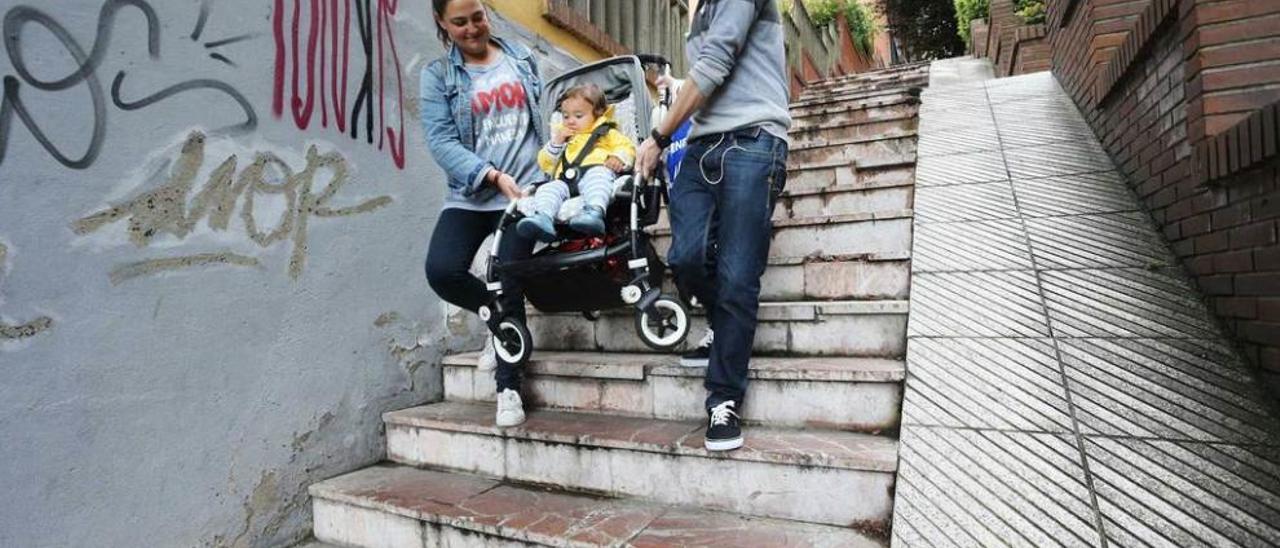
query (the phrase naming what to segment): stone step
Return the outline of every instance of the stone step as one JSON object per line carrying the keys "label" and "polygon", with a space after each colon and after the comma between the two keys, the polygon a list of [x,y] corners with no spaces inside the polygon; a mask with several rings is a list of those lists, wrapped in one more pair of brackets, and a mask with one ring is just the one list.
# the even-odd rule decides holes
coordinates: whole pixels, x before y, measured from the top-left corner
{"label": "stone step", "polygon": [[[770,259],[761,281],[761,302],[806,301],[895,300],[908,299],[910,283],[910,256],[902,253],[892,254],[887,253],[834,256],[780,257]],[[669,274],[664,285],[664,292],[673,295],[677,293],[673,280]]]}
{"label": "stone step", "polygon": [[864,161],[879,158],[900,158],[904,156],[914,156],[917,152],[917,138],[913,132],[907,135],[875,140],[830,140],[805,146],[793,147],[788,152],[788,168],[825,162]]}
{"label": "stone step", "polygon": [[756,517],[684,507],[660,505],[633,499],[605,498],[464,474],[389,464],[381,464],[310,486],[317,539],[348,547],[372,548],[392,547],[403,548],[498,546],[621,546],[646,547],[671,546],[766,546],[771,547],[838,546],[856,548],[882,548],[885,540],[862,534],[854,529]]}
{"label": "stone step", "polygon": [[803,107],[794,107],[789,111],[793,121],[792,129],[800,129],[820,123],[846,123],[896,119],[913,116],[919,110],[919,100],[908,96],[887,96],[882,98],[857,101],[846,101],[827,104],[819,104]]}
{"label": "stone step", "polygon": [[880,99],[891,98],[900,99],[918,96],[906,87],[895,85],[880,89],[869,88],[843,89],[837,92],[832,92],[803,96],[798,100],[791,102],[789,106],[792,110],[828,105],[850,101],[863,101],[873,99]]}
{"label": "stone step", "polygon": [[[898,358],[904,355],[908,305],[907,301],[815,301],[811,302],[761,302],[753,350],[756,355],[787,356],[844,356]],[[602,312],[598,319],[591,321],[573,313],[545,313],[529,308],[529,326],[533,337],[535,353],[554,350],[569,351],[645,352],[651,351],[641,340],[635,330],[635,312],[626,307]],[[695,308],[692,313],[690,338],[677,350],[687,350],[698,342],[705,331],[703,309]]]}
{"label": "stone step", "polygon": [[910,277],[910,256],[904,253],[885,253],[835,256],[779,257],[771,259],[762,279],[761,300],[768,302],[791,301],[859,300],[905,300],[909,297]]}
{"label": "stone step", "polygon": [[914,185],[915,175],[915,154],[895,157],[867,158],[854,161],[813,162],[789,166],[787,180],[784,195],[795,195],[821,192],[830,187],[863,188],[864,189],[897,187]]}
{"label": "stone step", "polygon": [[808,88],[797,98],[799,103],[818,101],[830,98],[873,96],[880,93],[893,92],[917,95],[927,86],[927,78],[909,77],[905,78],[895,78],[872,82],[858,82],[828,85],[817,87],[812,86]]}
{"label": "stone step", "polygon": [[917,128],[918,118],[914,116],[906,116],[895,118],[886,118],[875,120],[847,123],[830,123],[820,119],[814,119],[814,123],[793,126],[789,133],[793,140],[793,145],[810,142],[816,139],[852,139],[857,138],[870,139],[878,137],[902,136],[907,132],[914,132]]}
{"label": "stone step", "polygon": [[494,405],[482,403],[444,402],[385,414],[388,458],[396,463],[450,469],[513,481],[537,483],[579,492],[640,498],[663,504],[690,505],[756,516],[834,525],[864,524],[870,527],[887,527],[891,509],[891,493],[897,462],[897,441],[885,437],[829,430],[805,430],[750,427],[745,430],[746,444],[739,450],[714,455],[703,449],[703,421],[677,421],[546,410],[529,411],[524,425],[502,429],[493,426]]}
{"label": "stone step", "polygon": [[[894,429],[897,425],[905,367],[901,360],[838,357],[806,358],[757,357],[750,361],[748,392],[742,416],[746,422],[768,426],[815,427],[874,433]],[[537,351],[526,366],[522,392],[527,408],[545,408],[620,414],[661,419],[696,420],[705,419],[703,379],[706,367],[681,367],[676,355],[616,353]],[[492,372],[480,372],[475,366],[479,353],[473,352],[444,358],[444,397],[451,401],[495,401],[496,389]]]}
{"label": "stone step", "polygon": [[[856,182],[851,166],[844,166],[845,174],[844,182],[832,181],[833,177],[840,177],[834,171],[825,178],[814,181],[805,176],[794,184],[789,179],[786,188],[776,203],[772,219],[778,221],[857,214],[873,214],[878,212],[910,210],[914,203],[913,175],[909,172],[900,177]],[[660,213],[658,220],[650,230],[668,232],[670,223],[668,210],[664,208]]]}
{"label": "stone step", "polygon": [[917,131],[912,128],[900,127],[870,135],[838,136],[839,131],[818,132],[812,135],[793,138],[788,154],[790,156],[807,150],[834,147],[858,147],[861,151],[878,143],[883,143],[891,145],[897,149],[902,149],[904,145],[909,143],[913,145],[905,150],[916,151],[914,144],[918,139]]}
{"label": "stone step", "polygon": [[[818,255],[849,255],[883,253],[904,253],[910,251],[912,228],[912,209],[902,209],[818,217],[810,217],[775,220],[769,253],[770,258]],[[670,242],[670,229],[665,227],[648,228],[653,237],[654,246],[662,257],[666,257]]]}

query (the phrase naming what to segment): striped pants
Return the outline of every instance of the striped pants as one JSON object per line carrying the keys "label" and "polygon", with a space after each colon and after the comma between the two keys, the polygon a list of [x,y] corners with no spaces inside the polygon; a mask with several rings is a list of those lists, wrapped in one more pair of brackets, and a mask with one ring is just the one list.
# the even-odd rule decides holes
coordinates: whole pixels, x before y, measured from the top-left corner
{"label": "striped pants", "polygon": [[[606,210],[613,193],[613,187],[617,174],[603,165],[587,167],[578,180],[578,189],[585,206],[595,206]],[[566,199],[570,199],[570,191],[567,183],[560,180],[554,180],[539,186],[532,198],[532,204],[535,211],[555,218],[559,209]]]}

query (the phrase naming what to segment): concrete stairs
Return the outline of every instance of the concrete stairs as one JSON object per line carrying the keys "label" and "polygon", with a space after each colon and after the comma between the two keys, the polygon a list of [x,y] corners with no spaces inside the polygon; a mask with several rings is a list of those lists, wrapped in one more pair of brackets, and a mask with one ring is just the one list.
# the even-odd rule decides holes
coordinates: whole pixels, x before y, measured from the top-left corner
{"label": "concrete stairs", "polygon": [[[817,82],[795,104],[788,186],[775,214],[769,266],[765,276],[744,418],[747,446],[721,455],[704,451],[703,369],[678,366],[678,356],[652,354],[636,336],[632,312],[607,310],[592,322],[577,314],[551,314],[528,310],[536,348],[522,389],[529,420],[518,428],[493,427],[495,390],[492,373],[475,370],[476,353],[447,356],[443,364],[445,401],[385,414],[388,462],[312,486],[317,540],[348,546],[665,546],[688,545],[763,546],[886,546],[896,472],[910,278],[917,92],[927,77],[925,66],[913,66]],[[650,230],[663,253],[671,235],[664,220]],[[697,309],[688,347],[703,335],[702,311]]]}

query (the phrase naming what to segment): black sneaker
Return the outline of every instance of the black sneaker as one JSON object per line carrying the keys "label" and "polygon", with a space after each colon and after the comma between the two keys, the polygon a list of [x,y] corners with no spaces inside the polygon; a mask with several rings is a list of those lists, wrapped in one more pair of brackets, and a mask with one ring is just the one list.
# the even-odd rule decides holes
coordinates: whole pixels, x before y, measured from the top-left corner
{"label": "black sneaker", "polygon": [[705,335],[696,348],[689,352],[682,355],[679,362],[680,365],[686,367],[704,367],[708,366],[710,353],[714,335],[712,330],[708,329]]}
{"label": "black sneaker", "polygon": [[709,422],[705,437],[705,448],[709,451],[726,451],[740,448],[743,444],[743,438],[739,422],[739,415],[732,409],[736,406],[734,401],[726,401],[708,410]]}

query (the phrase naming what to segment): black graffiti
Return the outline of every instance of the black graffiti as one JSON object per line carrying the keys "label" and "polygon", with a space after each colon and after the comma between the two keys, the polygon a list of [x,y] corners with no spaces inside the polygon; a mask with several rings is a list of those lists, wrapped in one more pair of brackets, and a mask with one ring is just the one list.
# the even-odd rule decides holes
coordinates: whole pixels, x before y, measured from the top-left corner
{"label": "black graffiti", "polygon": [[357,129],[362,107],[366,110],[366,139],[369,144],[373,144],[374,123],[372,95],[373,77],[373,17],[371,11],[371,0],[357,0],[353,3],[356,5],[358,22],[357,26],[365,58],[365,71],[353,107],[351,125],[351,138],[357,138],[358,133]]}
{"label": "black graffiti", "polygon": [[[92,165],[101,151],[106,135],[107,107],[101,81],[96,73],[108,50],[118,14],[124,8],[134,8],[145,17],[148,55],[153,59],[160,58],[160,19],[154,8],[144,0],[106,0],[100,10],[95,39],[88,53],[63,25],[51,16],[31,6],[16,6],[5,14],[2,31],[7,54],[17,76],[7,75],[3,78],[3,96],[0,100],[0,167],[4,164],[15,115],[39,144],[60,164],[73,169],[84,169]],[[50,92],[67,90],[83,83],[88,88],[93,114],[89,144],[83,154],[72,157],[59,148],[31,114],[24,101],[23,86]],[[256,129],[257,115],[247,99],[231,85],[213,79],[196,79],[178,83],[134,101],[124,101],[119,94],[125,72],[115,74],[111,91],[113,105],[125,111],[138,110],[170,97],[197,90],[210,90],[229,96],[244,112],[245,122],[215,130],[211,133],[241,134]],[[41,80],[28,69],[21,32],[30,24],[41,26],[56,39],[75,62],[77,68],[70,74],[54,80]],[[203,6],[197,31],[203,26],[208,14]]]}

